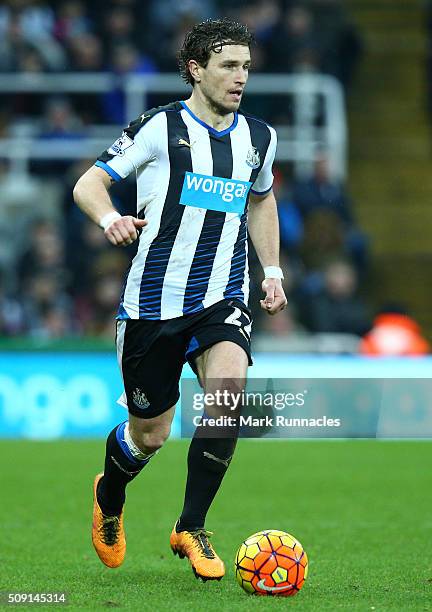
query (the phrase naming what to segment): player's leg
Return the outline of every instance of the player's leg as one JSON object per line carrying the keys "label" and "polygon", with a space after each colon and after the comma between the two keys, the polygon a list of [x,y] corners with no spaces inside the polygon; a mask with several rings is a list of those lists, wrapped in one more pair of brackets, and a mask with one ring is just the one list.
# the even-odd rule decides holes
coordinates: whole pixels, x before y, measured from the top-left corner
{"label": "player's leg", "polygon": [[125,392],[120,401],[129,410],[129,419],[114,428],[109,434],[106,445],[104,473],[96,476],[94,487],[94,505],[92,539],[98,556],[109,567],[118,567],[124,559],[126,545],[123,524],[123,510],[127,486],[145,467],[169,435],[175,405],[179,396],[178,383],[183,362],[184,346],[173,341],[168,347],[163,322],[129,321],[118,324],[117,345]]}
{"label": "player's leg", "polygon": [[104,514],[109,516],[120,515],[125,501],[126,487],[142,470],[161,447],[169,435],[175,408],[175,405],[157,417],[145,419],[129,414],[129,420],[120,424],[113,429],[107,438],[105,462],[103,477],[99,481],[97,489],[97,496],[99,504]]}
{"label": "player's leg", "polygon": [[[204,528],[205,520],[209,508],[220,486],[234,453],[238,435],[238,425],[234,424],[216,431],[214,427],[208,432],[205,427],[198,427],[190,445],[188,456],[188,472],[183,510],[171,536],[171,547],[181,555],[188,556],[195,574],[204,579],[221,579],[225,572],[224,565],[207,538],[209,534]],[[248,362],[248,356],[242,347],[230,341],[222,341],[210,347],[196,359],[196,366],[201,383],[205,392],[213,394],[217,391],[233,393],[239,393],[244,387]],[[206,409],[207,415],[216,417],[230,409],[230,405],[225,405],[220,408],[214,407]]]}
{"label": "player's leg", "polygon": [[[206,514],[217,492],[234,453],[238,435],[238,425],[217,428],[213,427],[209,428],[203,427],[197,428],[190,445],[188,456],[188,476],[186,488],[184,507],[179,520],[179,528],[188,529],[204,527]],[[248,357],[241,347],[231,342],[224,341],[214,345],[197,358],[196,363],[199,376],[205,394],[215,395],[216,391],[234,393],[240,393],[245,384],[248,361]],[[229,410],[231,406],[225,404],[224,406],[206,406],[206,414],[211,417],[216,417]]]}
{"label": "player's leg", "polygon": [[126,549],[126,543],[123,520],[124,516],[123,508],[126,494],[126,486],[137,476],[163,444],[169,434],[175,407],[171,407],[168,411],[157,417],[146,420],[129,414],[129,421],[122,423],[112,430],[107,440],[104,473],[96,476],[94,483],[94,498],[92,540],[95,549],[102,562],[109,567],[114,568],[120,566],[124,560]]}

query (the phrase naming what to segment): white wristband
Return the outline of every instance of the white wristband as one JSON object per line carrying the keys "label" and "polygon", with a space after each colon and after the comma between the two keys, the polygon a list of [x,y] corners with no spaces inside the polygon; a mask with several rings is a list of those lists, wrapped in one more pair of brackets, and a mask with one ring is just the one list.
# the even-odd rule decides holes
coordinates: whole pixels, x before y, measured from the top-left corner
{"label": "white wristband", "polygon": [[121,218],[122,215],[116,211],[112,211],[103,216],[100,221],[99,224],[104,230],[105,231],[111,224],[112,223],[119,218]]}
{"label": "white wristband", "polygon": [[271,278],[280,279],[284,279],[283,272],[281,268],[276,266],[268,266],[264,267],[264,274],[266,279]]}

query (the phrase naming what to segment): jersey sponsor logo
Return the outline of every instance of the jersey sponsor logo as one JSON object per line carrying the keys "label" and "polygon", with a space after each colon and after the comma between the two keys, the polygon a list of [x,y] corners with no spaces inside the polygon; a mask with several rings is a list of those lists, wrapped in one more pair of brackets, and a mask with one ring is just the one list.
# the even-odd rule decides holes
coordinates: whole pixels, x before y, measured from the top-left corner
{"label": "jersey sponsor logo", "polygon": [[258,149],[255,147],[251,147],[253,148],[250,148],[247,154],[246,163],[248,166],[254,169],[258,168],[260,165],[260,155]]}
{"label": "jersey sponsor logo", "polygon": [[124,132],[123,132],[122,136],[115,141],[108,150],[109,154],[117,156],[123,156],[126,150],[134,144],[133,140]]}
{"label": "jersey sponsor logo", "polygon": [[186,206],[192,206],[204,209],[242,214],[244,211],[249,191],[252,184],[251,182],[205,175],[186,171],[179,203]]}
{"label": "jersey sponsor logo", "polygon": [[150,403],[147,398],[144,392],[137,387],[133,392],[132,396],[133,402],[138,408],[142,409],[146,409],[149,407]]}
{"label": "jersey sponsor logo", "polygon": [[267,586],[265,583],[265,579],[261,579],[257,584],[257,587],[265,591],[274,592],[278,591],[291,590],[292,586],[291,585],[279,586]]}

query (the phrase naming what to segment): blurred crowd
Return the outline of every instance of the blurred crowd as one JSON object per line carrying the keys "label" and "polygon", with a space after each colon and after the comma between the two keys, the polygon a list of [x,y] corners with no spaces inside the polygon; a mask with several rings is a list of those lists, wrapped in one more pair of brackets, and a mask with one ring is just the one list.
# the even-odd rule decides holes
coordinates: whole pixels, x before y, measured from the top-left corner
{"label": "blurred crowd", "polygon": [[149,0],[145,2],[134,0],[95,0],[89,4],[79,0],[40,1],[36,0],[8,0],[0,5],[0,72],[88,72],[111,71],[119,73],[134,72],[177,71],[176,55],[186,33],[195,22],[211,17],[227,16],[247,24],[254,32],[258,43],[254,59],[255,69],[260,71],[283,72],[310,70],[332,74],[348,86],[351,79],[354,65],[361,51],[361,39],[341,0],[182,0]]}
{"label": "blurred crowd", "polygon": [[[284,73],[320,72],[336,76],[348,93],[362,50],[362,39],[342,0],[160,0],[64,1],[10,0],[0,5],[0,73],[77,73],[108,72],[118,75],[177,71],[176,54],[188,29],[196,22],[209,17],[229,16],[247,24],[255,31],[258,44],[253,51],[253,69],[259,72]],[[0,236],[14,249],[14,258],[0,247],[0,336],[30,336],[38,338],[60,338],[66,336],[112,337],[116,310],[126,268],[135,246],[117,250],[106,242],[102,230],[83,217],[72,202],[71,190],[76,180],[94,160],[73,161],[58,159],[31,162],[31,175],[55,186],[55,207],[48,212],[34,200],[21,207],[12,227],[0,209]],[[255,329],[280,335],[295,332],[327,332],[363,335],[372,327],[371,309],[361,296],[368,269],[369,243],[356,222],[355,208],[342,180],[331,173],[328,150],[318,150],[312,174],[298,178],[287,163],[275,167],[275,190],[279,205],[282,257],[289,307],[275,319],[260,314],[260,270],[255,256],[250,255],[253,274],[251,302],[256,321]],[[2,94],[0,102],[0,139],[19,136],[19,126],[29,125],[41,142],[52,138],[78,142],[85,137],[87,125],[124,125],[126,117],[121,90],[95,96],[25,94]],[[113,186],[112,195],[116,207],[123,213],[134,213],[135,183],[129,179]],[[10,168],[0,152],[0,194],[8,204],[19,190],[11,187]],[[283,124],[285,119],[279,108],[269,102],[265,118]]]}
{"label": "blurred crowd", "polygon": [[[228,16],[248,24],[255,33],[258,42],[253,51],[253,69],[260,72],[278,73],[318,72],[333,75],[348,89],[362,50],[362,40],[341,0],[185,0],[181,3],[174,0],[121,0],[85,2],[78,0],[68,0],[47,2],[35,0],[9,0],[0,4],[0,73],[80,73],[107,72],[120,77],[129,74],[147,74],[177,71],[177,54],[186,33],[194,23],[208,17]],[[86,125],[112,123],[123,124],[126,119],[123,95],[119,88],[97,97],[78,95],[70,96],[67,103],[69,115],[67,133],[76,133]],[[3,95],[0,107],[0,132],[19,116],[39,118],[44,115],[48,124],[53,112],[49,97],[33,94],[24,96],[11,93]],[[267,112],[275,114],[281,109],[270,104]]]}

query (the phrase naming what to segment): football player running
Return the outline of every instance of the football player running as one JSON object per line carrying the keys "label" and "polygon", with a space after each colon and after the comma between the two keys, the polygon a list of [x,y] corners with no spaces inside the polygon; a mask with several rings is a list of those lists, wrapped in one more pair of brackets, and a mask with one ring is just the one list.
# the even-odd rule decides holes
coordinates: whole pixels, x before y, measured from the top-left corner
{"label": "football player running", "polygon": [[[187,35],[179,55],[181,76],[193,87],[189,99],[146,111],[130,124],[118,139],[75,184],[74,197],[79,208],[104,229],[106,238],[115,246],[126,246],[139,239],[139,247],[127,275],[117,317],[117,352],[125,389],[120,401],[128,410],[128,419],[114,428],[107,438],[104,470],[94,480],[93,544],[99,557],[108,567],[118,567],[124,560],[126,545],[123,521],[126,486],[143,470],[167,440],[179,395],[179,381],[183,365],[188,360],[206,394],[227,391],[235,394],[244,388],[248,365],[252,364],[250,350],[251,315],[247,305],[248,291],[247,236],[251,237],[263,269],[261,308],[273,316],[287,305],[281,282],[283,276],[279,264],[279,235],[277,210],[272,188],[272,168],[276,147],[276,133],[268,124],[238,111],[248,78],[252,35],[244,25],[228,20],[209,20],[194,26]],[[190,444],[187,461],[188,471],[184,504],[169,541],[173,552],[188,559],[196,576],[205,579],[221,579],[226,571],[210,540],[205,525],[206,515],[232,459],[238,436],[238,425],[215,431],[198,427]],[[137,216],[121,216],[111,204],[109,186],[135,172],[137,184]],[[207,406],[206,413],[213,417],[230,407]]]}

